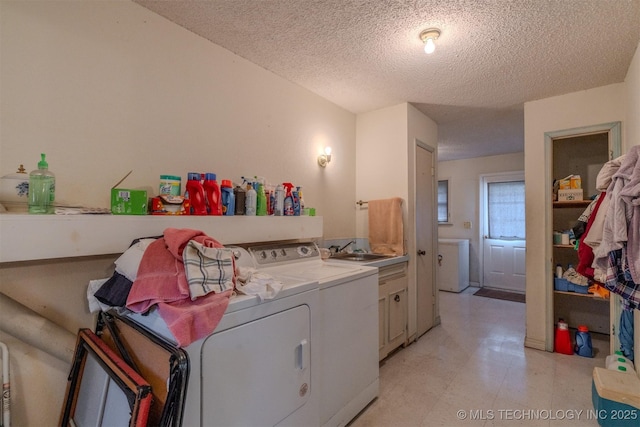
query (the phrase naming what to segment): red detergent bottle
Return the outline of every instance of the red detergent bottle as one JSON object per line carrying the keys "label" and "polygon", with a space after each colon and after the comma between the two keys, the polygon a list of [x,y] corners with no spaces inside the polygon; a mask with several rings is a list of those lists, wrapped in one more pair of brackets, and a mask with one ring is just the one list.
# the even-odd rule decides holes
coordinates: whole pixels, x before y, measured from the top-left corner
{"label": "red detergent bottle", "polygon": [[204,183],[204,189],[206,196],[207,206],[207,210],[209,215],[222,215],[221,191],[216,179],[216,174],[212,173],[206,173]]}
{"label": "red detergent bottle", "polygon": [[555,338],[554,351],[562,354],[573,355],[574,349],[571,343],[571,339],[568,325],[563,319],[559,319],[556,329],[555,334]]}
{"label": "red detergent bottle", "polygon": [[201,182],[201,173],[188,172],[188,180],[186,186],[186,190],[190,207],[190,214],[195,215],[206,215],[207,211],[204,188]]}

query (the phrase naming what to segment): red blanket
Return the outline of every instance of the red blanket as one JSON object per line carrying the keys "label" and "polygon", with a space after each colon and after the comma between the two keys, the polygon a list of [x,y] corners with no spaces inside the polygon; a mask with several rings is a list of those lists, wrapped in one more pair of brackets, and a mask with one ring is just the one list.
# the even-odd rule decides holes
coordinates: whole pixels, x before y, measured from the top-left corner
{"label": "red blanket", "polygon": [[142,313],[150,309],[153,305],[157,304],[159,313],[174,336],[180,347],[185,347],[195,340],[202,338],[213,332],[227,308],[233,289],[218,294],[212,293],[192,301],[190,297],[188,284],[186,278],[182,255],[184,248],[191,239],[205,246],[212,247],[224,247],[219,242],[198,230],[166,228],[164,236],[154,242],[146,249],[139,266],[137,278],[133,284],[127,300],[127,308],[135,312]]}

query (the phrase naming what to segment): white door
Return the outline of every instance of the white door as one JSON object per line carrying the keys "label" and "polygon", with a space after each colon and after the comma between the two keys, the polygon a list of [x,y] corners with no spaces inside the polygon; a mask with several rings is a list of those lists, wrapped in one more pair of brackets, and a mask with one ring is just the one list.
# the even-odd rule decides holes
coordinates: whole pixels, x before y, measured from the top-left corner
{"label": "white door", "polygon": [[416,228],[416,275],[417,297],[417,338],[434,326],[435,320],[434,314],[436,301],[435,290],[435,269],[436,243],[435,239],[436,209],[436,186],[434,166],[434,154],[432,149],[416,140],[416,210],[415,214]]}
{"label": "white door", "polygon": [[525,224],[525,188],[523,171],[503,174],[483,175],[481,179],[481,210],[483,217],[483,286],[525,293],[525,255],[526,247]]}

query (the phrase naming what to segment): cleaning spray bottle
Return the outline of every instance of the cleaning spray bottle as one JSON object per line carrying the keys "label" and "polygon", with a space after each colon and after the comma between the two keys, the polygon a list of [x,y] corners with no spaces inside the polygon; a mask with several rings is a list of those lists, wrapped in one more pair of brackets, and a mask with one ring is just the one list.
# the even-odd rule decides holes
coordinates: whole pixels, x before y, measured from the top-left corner
{"label": "cleaning spray bottle", "polygon": [[293,206],[294,212],[294,216],[300,216],[301,214],[301,210],[300,203],[299,194],[296,187],[296,189],[292,189],[291,193],[292,195]]}
{"label": "cleaning spray bottle", "polygon": [[252,181],[243,177],[243,179],[246,184],[247,191],[246,192],[245,215],[250,216],[255,216],[257,207],[257,193],[254,188]]}
{"label": "cleaning spray bottle", "polygon": [[285,216],[294,216],[294,210],[293,197],[292,192],[293,184],[286,182],[288,183],[283,183],[286,193],[284,200],[283,207],[284,212],[283,212]]}

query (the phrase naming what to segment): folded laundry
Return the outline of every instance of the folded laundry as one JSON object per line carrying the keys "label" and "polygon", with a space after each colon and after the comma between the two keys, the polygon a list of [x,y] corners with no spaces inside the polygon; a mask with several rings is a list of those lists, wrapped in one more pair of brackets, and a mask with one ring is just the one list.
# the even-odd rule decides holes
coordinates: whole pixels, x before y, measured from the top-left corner
{"label": "folded laundry", "polygon": [[273,299],[281,290],[284,284],[268,274],[260,272],[253,268],[243,267],[238,267],[237,272],[238,283],[236,285],[237,291],[246,295],[253,295],[258,297],[261,302],[264,300]]}
{"label": "folded laundry", "polygon": [[135,312],[144,313],[157,304],[159,313],[176,339],[179,346],[184,347],[194,341],[207,335],[213,331],[222,317],[228,305],[233,290],[229,289],[219,293],[212,292],[193,301],[191,299],[183,259],[184,248],[193,240],[207,247],[223,248],[220,243],[198,230],[167,228],[163,236],[149,245],[145,251],[139,266],[138,273],[127,299],[127,308]]}

